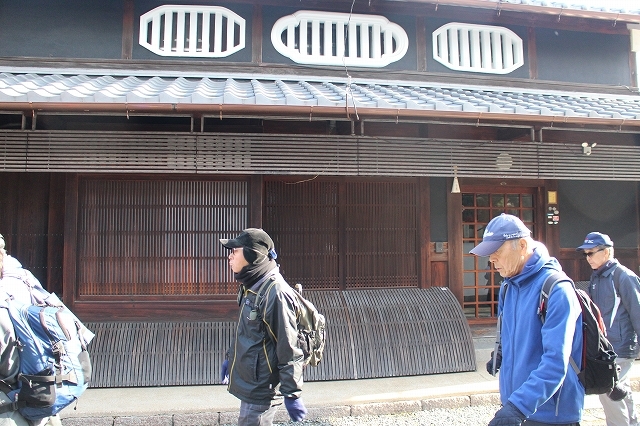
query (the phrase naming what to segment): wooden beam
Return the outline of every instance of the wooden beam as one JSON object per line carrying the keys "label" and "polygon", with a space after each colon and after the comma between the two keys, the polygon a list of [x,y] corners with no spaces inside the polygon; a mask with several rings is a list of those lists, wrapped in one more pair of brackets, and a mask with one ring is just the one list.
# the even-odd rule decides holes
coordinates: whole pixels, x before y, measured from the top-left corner
{"label": "wooden beam", "polygon": [[449,248],[448,255],[449,287],[462,306],[464,299],[463,285],[464,281],[463,270],[462,217],[462,197],[461,193],[451,193],[450,188],[452,187],[453,179],[448,177],[447,182],[447,220]]}
{"label": "wooden beam", "polygon": [[430,236],[430,182],[428,177],[422,177],[418,179],[417,189],[418,223],[418,237],[419,247],[418,256],[419,260],[418,265],[418,284],[419,288],[427,288],[434,285],[431,281]]}
{"label": "wooden beam", "polygon": [[122,59],[126,59],[128,60],[132,59],[132,55],[134,34],[134,0],[124,0],[123,21],[122,46]]}
{"label": "wooden beam", "polygon": [[262,64],[262,33],[263,29],[262,22],[263,18],[262,13],[262,7],[259,5],[254,5],[253,11],[252,24],[252,62],[256,64]]}
{"label": "wooden beam", "polygon": [[537,45],[535,27],[528,27],[528,51],[529,73],[529,79],[538,79],[537,51]]}
{"label": "wooden beam", "polygon": [[417,71],[427,71],[427,44],[426,21],[426,17],[422,16],[416,16],[416,38],[417,60]]}
{"label": "wooden beam", "polygon": [[249,215],[248,222],[250,227],[263,228],[263,209],[262,211],[264,200],[263,175],[255,175],[250,178],[249,185]]}
{"label": "wooden beam", "polygon": [[76,271],[77,269],[77,235],[78,213],[78,188],[79,186],[78,175],[69,173],[66,179],[64,204],[65,204],[63,261],[63,291],[62,295],[63,301],[72,311],[74,309],[77,281]]}

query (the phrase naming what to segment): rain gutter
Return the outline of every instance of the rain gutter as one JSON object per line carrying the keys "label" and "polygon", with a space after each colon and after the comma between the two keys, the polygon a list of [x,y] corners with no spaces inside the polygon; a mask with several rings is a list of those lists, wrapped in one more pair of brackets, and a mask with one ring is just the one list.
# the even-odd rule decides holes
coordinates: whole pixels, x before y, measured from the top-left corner
{"label": "rain gutter", "polygon": [[82,114],[86,113],[119,114],[159,114],[202,115],[222,118],[233,116],[253,116],[266,115],[272,117],[298,117],[302,119],[333,118],[344,118],[356,121],[364,119],[384,119],[391,120],[424,119],[437,118],[471,120],[479,122],[511,122],[540,123],[550,126],[557,124],[592,125],[604,125],[621,127],[640,127],[640,119],[603,118],[576,116],[558,116],[484,112],[404,109],[359,107],[269,105],[241,104],[201,104],[179,103],[85,103],[55,102],[0,102],[0,111],[7,112],[21,113],[27,116],[32,116],[41,113],[73,113]]}

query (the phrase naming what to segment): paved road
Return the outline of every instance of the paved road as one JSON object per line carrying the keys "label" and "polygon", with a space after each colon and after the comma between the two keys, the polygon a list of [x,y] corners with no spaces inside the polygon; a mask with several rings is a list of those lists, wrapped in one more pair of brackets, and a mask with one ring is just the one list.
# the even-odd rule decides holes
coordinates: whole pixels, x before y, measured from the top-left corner
{"label": "paved road", "polygon": [[[276,423],[280,426],[302,425],[307,426],[480,426],[487,425],[499,407],[491,405],[451,409],[440,409],[403,414],[371,416],[331,418],[319,421],[307,421],[295,423]],[[604,415],[601,409],[588,409],[583,417],[582,426],[605,426]]]}

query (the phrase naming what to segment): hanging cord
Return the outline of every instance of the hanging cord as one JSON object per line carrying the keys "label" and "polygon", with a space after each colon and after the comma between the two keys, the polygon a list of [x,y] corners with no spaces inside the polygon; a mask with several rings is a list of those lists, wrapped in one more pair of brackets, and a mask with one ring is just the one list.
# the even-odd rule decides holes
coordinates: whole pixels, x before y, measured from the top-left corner
{"label": "hanging cord", "polygon": [[[352,90],[352,78],[349,73],[346,63],[344,53],[342,59],[345,72],[347,76],[347,84],[345,96],[345,105],[347,113],[347,117],[349,117],[348,110],[348,103],[349,95],[351,95],[353,105],[356,118],[359,122],[359,117],[355,100]],[[353,13],[353,9],[355,4],[355,0],[353,0],[350,11],[343,42],[344,46],[343,52],[346,52],[347,44],[347,40],[349,32],[351,18]]]}

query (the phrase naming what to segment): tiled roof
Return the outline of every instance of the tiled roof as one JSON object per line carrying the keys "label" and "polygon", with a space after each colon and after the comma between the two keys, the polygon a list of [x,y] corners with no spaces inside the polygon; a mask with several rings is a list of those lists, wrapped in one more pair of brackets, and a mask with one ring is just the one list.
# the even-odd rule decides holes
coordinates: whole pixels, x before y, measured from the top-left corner
{"label": "tiled roof", "polygon": [[531,116],[575,117],[634,120],[640,120],[640,97],[636,94],[622,95],[552,91],[498,87],[448,85],[420,82],[391,82],[384,80],[354,80],[349,84],[348,78],[299,77],[234,75],[227,77],[209,77],[203,78],[97,75],[23,74],[0,72],[0,108],[7,111],[13,103],[118,103],[199,105],[206,104],[231,104],[342,107],[347,105],[359,108],[384,108],[398,110],[513,114]]}

